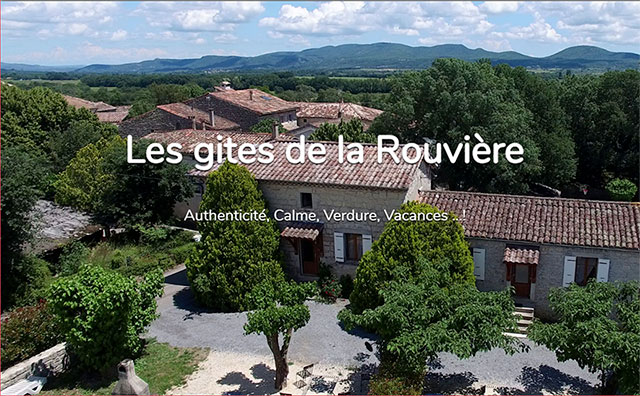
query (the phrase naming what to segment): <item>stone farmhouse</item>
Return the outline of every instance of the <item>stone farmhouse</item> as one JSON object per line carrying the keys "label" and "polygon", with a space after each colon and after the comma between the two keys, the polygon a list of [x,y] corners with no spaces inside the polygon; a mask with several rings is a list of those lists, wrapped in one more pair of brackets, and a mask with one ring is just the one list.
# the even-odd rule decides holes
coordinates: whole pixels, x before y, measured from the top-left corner
{"label": "stone farmhouse", "polygon": [[265,119],[274,119],[283,126],[285,132],[296,137],[303,135],[307,137],[324,122],[339,124],[341,120],[361,119],[366,130],[382,111],[350,103],[319,103],[289,102],[257,89],[234,90],[227,83],[211,92],[196,98],[181,102],[157,106],[154,110],[126,120],[120,124],[119,131],[121,136],[133,135],[136,139],[151,133],[166,132],[184,129],[200,129],[224,131],[247,131],[256,124]]}
{"label": "stone farmhouse", "polygon": [[131,107],[132,106],[113,106],[103,102],[93,102],[83,99],[67,95],[63,95],[68,104],[78,109],[83,108],[87,109],[96,115],[101,122],[109,123],[119,125],[127,116]]}
{"label": "stone farmhouse", "polygon": [[223,131],[240,131],[240,126],[234,122],[215,114],[214,110],[206,111],[196,108],[189,104],[179,102],[163,105],[159,105],[153,110],[135,117],[126,120],[119,125],[119,134],[124,137],[130,135],[135,138],[139,138],[147,134],[172,131],[191,128],[192,129],[201,129]]}
{"label": "stone farmhouse", "polygon": [[547,296],[551,288],[567,286],[574,282],[582,286],[592,278],[600,282],[627,281],[640,279],[640,203],[634,203],[570,199],[444,191],[421,191],[417,200],[437,207],[441,210],[455,213],[462,223],[473,254],[477,287],[482,291],[501,290],[508,286],[514,286],[516,301],[526,306],[534,307],[538,316],[551,317]]}

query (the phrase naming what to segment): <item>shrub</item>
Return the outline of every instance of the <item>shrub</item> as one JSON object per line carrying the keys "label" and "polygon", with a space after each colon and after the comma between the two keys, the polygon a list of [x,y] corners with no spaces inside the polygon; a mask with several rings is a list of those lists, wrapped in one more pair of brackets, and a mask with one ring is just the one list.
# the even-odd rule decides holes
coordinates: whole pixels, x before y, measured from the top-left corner
{"label": "shrub", "polygon": [[392,376],[391,374],[378,373],[371,378],[369,385],[369,395],[422,395],[422,383],[418,381],[413,381],[405,378]]}
{"label": "shrub", "polygon": [[332,276],[326,279],[325,279],[319,283],[319,297],[324,301],[330,303],[334,303],[341,294],[341,287],[340,283],[336,280],[335,276]]}
{"label": "shrub", "polygon": [[618,201],[631,201],[634,197],[638,189],[634,183],[627,179],[613,179],[606,185],[606,189],[611,199]]}
{"label": "shrub", "polygon": [[90,253],[88,248],[80,242],[74,241],[64,247],[58,263],[58,271],[61,275],[66,276],[71,275],[77,272],[81,266],[81,265],[86,263]]}
{"label": "shrub", "polygon": [[18,258],[14,264],[15,272],[23,275],[19,278],[15,278],[12,282],[16,282],[17,284],[13,297],[13,301],[3,301],[3,306],[9,306],[13,305],[20,306],[35,305],[42,299],[46,297],[48,288],[53,278],[47,261],[32,255],[26,255]]}
{"label": "shrub", "polygon": [[194,251],[195,243],[190,243],[184,245],[173,248],[169,250],[169,254],[173,257],[173,259],[177,264],[181,264],[185,263],[189,256]]}
{"label": "shrub", "polygon": [[110,264],[111,269],[118,269],[123,267],[127,265],[127,259],[129,259],[129,257],[125,257],[125,255],[120,250],[116,249],[113,253],[113,255],[111,259]]}
{"label": "shrub", "polygon": [[44,301],[40,301],[37,305],[18,308],[13,311],[2,321],[1,344],[1,351],[0,356],[3,369],[43,351],[57,344],[60,340],[59,332],[55,324],[54,318]]}
{"label": "shrub", "polygon": [[166,241],[169,237],[169,233],[167,228],[159,227],[155,226],[151,227],[145,227],[141,225],[137,225],[133,228],[139,232],[140,236],[140,242],[150,245],[157,245],[161,243]]}
{"label": "shrub", "polygon": [[[186,264],[189,281],[198,302],[206,306],[222,311],[237,311],[246,310],[246,296],[259,282],[267,280],[276,281],[284,278],[279,247],[280,236],[274,221],[210,221],[197,224],[202,237]],[[266,204],[254,178],[246,168],[226,162],[209,175],[200,210],[220,213],[237,211],[244,212],[266,210]]]}
{"label": "shrub", "polygon": [[77,358],[81,366],[91,369],[100,370],[114,365],[124,357],[133,357],[142,351],[143,343],[139,336],[156,316],[156,297],[162,294],[162,274],[159,270],[148,272],[140,282],[102,267],[85,265],[75,275],[57,280],[51,287],[50,307],[55,316],[61,333],[64,337],[70,350]]}
{"label": "shrub", "polygon": [[340,282],[341,293],[341,297],[344,298],[349,299],[351,294],[353,290],[354,284],[353,279],[350,275],[346,274],[341,276],[340,275],[339,284]]}
{"label": "shrub", "polygon": [[[359,313],[368,308],[375,308],[382,303],[379,293],[390,280],[392,270],[401,264],[406,264],[412,266],[412,273],[416,276],[416,266],[421,257],[435,264],[446,261],[451,264],[446,267],[453,281],[473,283],[473,263],[468,244],[465,239],[462,226],[450,215],[446,221],[400,221],[392,220],[387,223],[379,239],[373,243],[371,250],[364,254],[358,265],[353,291],[350,298],[354,312]],[[398,213],[436,213],[440,211],[429,205],[415,202],[411,202],[402,205]]]}

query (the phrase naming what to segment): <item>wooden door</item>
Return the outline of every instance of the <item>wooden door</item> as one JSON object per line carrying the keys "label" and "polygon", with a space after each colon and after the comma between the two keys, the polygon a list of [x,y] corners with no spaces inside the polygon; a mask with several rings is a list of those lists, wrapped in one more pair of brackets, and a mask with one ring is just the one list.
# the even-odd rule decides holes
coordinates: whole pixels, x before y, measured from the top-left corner
{"label": "wooden door", "polygon": [[302,239],[300,242],[300,254],[302,265],[303,274],[308,275],[317,275],[319,269],[318,263],[316,259],[316,255],[315,248],[313,241]]}
{"label": "wooden door", "polygon": [[515,273],[513,285],[515,289],[516,296],[529,298],[531,285],[530,278],[530,266],[526,264],[515,264]]}

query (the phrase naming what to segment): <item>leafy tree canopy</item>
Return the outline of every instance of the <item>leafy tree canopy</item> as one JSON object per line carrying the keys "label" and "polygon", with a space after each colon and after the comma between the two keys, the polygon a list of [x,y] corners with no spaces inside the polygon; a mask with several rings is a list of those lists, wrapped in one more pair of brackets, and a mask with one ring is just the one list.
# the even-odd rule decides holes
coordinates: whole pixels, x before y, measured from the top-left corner
{"label": "leafy tree canopy", "polygon": [[[194,252],[187,262],[187,274],[197,299],[202,304],[223,311],[247,310],[246,295],[260,282],[264,280],[278,281],[283,278],[279,240],[280,236],[274,221],[205,221],[198,224],[202,237]],[[209,210],[215,213],[259,211],[266,210],[266,204],[254,178],[244,167],[226,162],[209,175],[200,208],[201,213]]]}
{"label": "leafy tree canopy", "polygon": [[324,123],[310,135],[310,140],[333,141],[338,141],[339,135],[343,135],[344,141],[347,142],[376,143],[377,139],[377,136],[364,131],[363,125],[361,121],[357,119],[344,122],[342,121],[338,124]]}
{"label": "leafy tree canopy", "polygon": [[[402,264],[412,267],[414,276],[420,276],[420,270],[416,266],[422,256],[435,265],[447,264],[442,266],[446,271],[443,275],[455,282],[468,283],[472,284],[474,280],[473,271],[473,263],[468,244],[465,239],[462,227],[451,215],[447,221],[402,221],[392,220],[386,223],[383,231],[379,239],[373,243],[371,250],[364,254],[359,263],[350,300],[354,311],[358,313],[367,308],[374,308],[382,303],[382,298],[377,291],[384,289],[387,283],[393,279],[391,275],[394,268]],[[414,202],[409,202],[401,206],[398,212],[432,213],[439,211],[430,205]]]}
{"label": "leafy tree canopy", "polygon": [[145,275],[140,282],[99,266],[85,265],[78,273],[70,277],[63,277],[51,285],[49,304],[56,318],[60,330],[64,336],[68,346],[82,365],[88,368],[98,370],[112,367],[124,357],[132,358],[142,351],[143,341],[139,336],[156,316],[156,303],[155,298],[161,295],[163,278],[159,269]]}
{"label": "leafy tree canopy", "polygon": [[[310,318],[309,308],[304,304],[305,300],[316,292],[316,286],[313,282],[305,283],[288,282],[281,280],[276,282],[264,281],[257,285],[248,296],[248,306],[255,311],[247,313],[247,322],[244,326],[245,334],[264,334],[275,361],[276,368],[275,389],[280,390],[285,386],[289,369],[287,360],[287,356],[293,332],[305,326]],[[282,345],[279,344],[282,338]]]}
{"label": "leafy tree canopy", "polygon": [[623,394],[640,394],[640,379],[638,371],[640,364],[640,283],[634,282],[616,284],[592,281],[583,287],[573,284],[566,288],[559,288],[551,290],[549,297],[551,308],[559,319],[556,323],[543,323],[536,320],[529,329],[528,334],[530,339],[555,351],[559,361],[575,360],[581,367],[600,374],[603,386],[603,393],[608,394],[619,392]]}

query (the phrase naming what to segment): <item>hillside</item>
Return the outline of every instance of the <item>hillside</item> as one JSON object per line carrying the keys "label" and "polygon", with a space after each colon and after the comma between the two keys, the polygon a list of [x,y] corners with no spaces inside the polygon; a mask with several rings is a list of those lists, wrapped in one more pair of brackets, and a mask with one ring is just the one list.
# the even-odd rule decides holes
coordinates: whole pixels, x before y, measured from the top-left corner
{"label": "hillside", "polygon": [[[591,46],[570,47],[551,56],[538,58],[524,55],[513,51],[501,52],[494,52],[481,49],[470,49],[462,45],[447,44],[428,47],[413,47],[401,44],[386,43],[374,44],[349,44],[310,49],[297,52],[276,52],[252,57],[207,55],[197,59],[157,59],[140,62],[117,65],[94,64],[78,69],[77,72],[96,73],[155,73],[178,72],[233,71],[313,70],[323,71],[334,70],[355,70],[362,69],[385,70],[421,69],[429,66],[437,58],[455,58],[472,61],[488,57],[494,64],[504,63],[514,66],[544,69],[565,69],[618,70],[638,67],[640,55],[632,53],[617,53]],[[7,68],[3,63],[2,68]]]}

